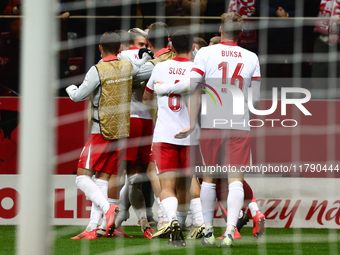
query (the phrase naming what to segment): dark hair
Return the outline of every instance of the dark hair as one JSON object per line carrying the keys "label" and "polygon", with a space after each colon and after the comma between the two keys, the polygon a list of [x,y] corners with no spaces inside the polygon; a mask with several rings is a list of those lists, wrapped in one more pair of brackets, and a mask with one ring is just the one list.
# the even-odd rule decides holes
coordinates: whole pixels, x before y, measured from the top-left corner
{"label": "dark hair", "polygon": [[152,23],[148,28],[149,29],[148,34],[148,39],[150,43],[153,47],[158,49],[167,47],[168,43],[169,34],[166,23],[161,22],[154,22],[156,23]]}
{"label": "dark hair", "polygon": [[194,39],[194,43],[196,43],[199,47],[200,48],[207,46],[208,44],[203,38],[195,37]]}
{"label": "dark hair", "polygon": [[185,30],[177,30],[171,37],[171,39],[172,45],[178,54],[181,53],[187,53],[191,51],[193,43],[193,36],[190,34]]}
{"label": "dark hair", "polygon": [[112,53],[117,55],[119,51],[120,45],[121,44],[119,35],[117,33],[111,32],[106,32],[101,36],[100,40],[100,44],[105,52]]}

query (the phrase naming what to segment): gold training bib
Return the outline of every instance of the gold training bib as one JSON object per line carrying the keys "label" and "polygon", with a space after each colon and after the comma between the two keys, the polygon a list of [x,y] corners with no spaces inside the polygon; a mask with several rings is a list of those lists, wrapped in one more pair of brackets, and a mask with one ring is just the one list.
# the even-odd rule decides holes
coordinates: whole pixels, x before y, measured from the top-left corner
{"label": "gold training bib", "polygon": [[99,115],[99,121],[102,137],[107,140],[110,140],[129,137],[130,127],[130,107],[132,88],[132,83],[133,73],[131,64],[126,60],[114,60],[116,61],[103,62],[96,65],[99,74],[101,85],[101,95],[99,101],[98,111]]}

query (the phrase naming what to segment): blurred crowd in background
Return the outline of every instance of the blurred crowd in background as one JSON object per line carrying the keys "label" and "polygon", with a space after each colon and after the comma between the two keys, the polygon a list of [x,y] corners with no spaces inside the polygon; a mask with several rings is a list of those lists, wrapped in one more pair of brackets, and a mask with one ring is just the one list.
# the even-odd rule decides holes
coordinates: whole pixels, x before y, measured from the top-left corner
{"label": "blurred crowd in background", "polygon": [[[172,33],[179,27],[185,27],[194,34],[197,47],[206,47],[210,44],[218,43],[220,15],[225,12],[232,11],[237,12],[247,19],[244,26],[244,33],[237,44],[258,54],[260,59],[262,77],[269,78],[310,78],[305,83],[307,88],[321,89],[327,89],[324,83],[316,82],[311,78],[340,78],[340,66],[337,54],[339,50],[339,15],[340,5],[334,0],[225,0],[178,0],[156,1],[143,0],[126,2],[121,0],[60,0],[58,12],[60,42],[62,42],[59,54],[59,71],[58,76],[60,83],[59,96],[66,96],[65,86],[71,83],[66,79],[73,78],[73,83],[80,84],[83,76],[89,67],[100,60],[100,54],[98,48],[99,36],[105,32],[123,29],[127,30],[134,27],[145,29],[152,23],[156,21],[163,21],[169,26]],[[20,96],[20,55],[22,15],[23,0],[0,0],[0,66],[0,96]],[[89,35],[97,35],[95,43],[89,42]]]}

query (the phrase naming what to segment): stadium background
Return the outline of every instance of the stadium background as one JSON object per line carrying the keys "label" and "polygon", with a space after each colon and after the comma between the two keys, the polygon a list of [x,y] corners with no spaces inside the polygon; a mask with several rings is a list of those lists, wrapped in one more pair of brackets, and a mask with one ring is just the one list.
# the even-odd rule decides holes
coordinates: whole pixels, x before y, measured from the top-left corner
{"label": "stadium background", "polygon": [[[305,116],[295,107],[289,106],[287,115],[283,119],[296,119],[299,125],[295,128],[271,127],[267,122],[264,127],[252,129],[252,152],[254,165],[291,165],[318,164],[328,170],[316,171],[304,170],[291,173],[246,174],[246,178],[252,186],[260,208],[267,216],[267,226],[272,227],[309,228],[340,228],[340,203],[336,195],[339,194],[338,180],[340,171],[329,170],[331,166],[340,165],[339,71],[339,48],[337,44],[329,47],[327,52],[321,53],[314,52],[313,45],[318,35],[313,31],[319,8],[320,1],[295,1],[296,15],[284,20],[265,16],[269,1],[261,1],[261,7],[257,17],[250,17],[257,31],[258,41],[257,51],[260,61],[263,80],[261,91],[261,109],[270,109],[272,87],[304,87],[312,93],[312,100],[303,105],[311,112],[313,116]],[[137,27],[144,28],[152,21],[180,20],[184,17],[172,16],[167,19],[162,0],[156,3],[156,10],[152,13],[142,14],[141,4],[134,5],[129,1],[97,2],[87,0],[88,5],[80,3],[64,2],[71,15],[68,21],[67,35],[54,49],[58,49],[59,69],[56,73],[58,84],[56,104],[55,133],[55,166],[52,178],[53,185],[49,199],[54,202],[49,215],[54,225],[85,225],[89,216],[89,202],[74,186],[74,174],[78,157],[87,135],[87,102],[77,104],[64,97],[64,88],[71,83],[80,84],[87,69],[99,59],[97,45],[101,29],[114,23],[114,29]],[[0,225],[18,224],[21,213],[18,205],[22,190],[19,183],[19,130],[22,120],[10,127],[4,125],[5,113],[1,111],[0,166]],[[207,40],[218,32],[219,14],[215,10],[227,10],[229,1],[209,1],[204,13],[193,7],[187,28],[196,36],[203,36]],[[268,54],[269,48],[275,47],[268,38],[269,30],[281,27],[291,27],[293,32],[293,52],[289,54]],[[19,100],[15,92],[22,93],[9,87],[5,88],[9,74],[7,62],[1,62],[1,85],[0,110],[14,111],[20,111]],[[268,66],[277,64],[292,66],[292,73],[283,72],[285,79],[270,76]],[[10,31],[1,32],[1,57],[10,58]],[[325,76],[314,78],[312,72],[312,68],[315,61],[328,65],[328,72]],[[276,111],[265,119],[282,119],[279,105]],[[216,224],[223,226],[223,221],[219,218],[220,212],[215,211]],[[118,6],[124,4],[113,12],[105,13],[106,7]],[[132,218],[126,223],[133,226],[137,221],[132,211]],[[76,37],[70,29],[80,25],[81,27]],[[13,16],[2,16],[0,21],[13,20]],[[64,32],[64,24],[60,21],[59,32]],[[61,57],[66,50],[68,54],[66,58]],[[46,37],[37,34],[37,39]],[[253,118],[264,119],[262,115]],[[146,4],[155,2],[145,0]]]}

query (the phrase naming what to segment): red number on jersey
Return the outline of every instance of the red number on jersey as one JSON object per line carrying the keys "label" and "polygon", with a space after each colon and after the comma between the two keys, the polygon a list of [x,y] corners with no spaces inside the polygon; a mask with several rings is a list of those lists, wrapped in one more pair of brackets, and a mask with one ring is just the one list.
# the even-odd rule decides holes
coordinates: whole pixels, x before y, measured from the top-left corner
{"label": "red number on jersey", "polygon": [[227,84],[227,74],[228,66],[228,62],[221,62],[218,66],[218,70],[221,70],[222,68],[222,84]]}
{"label": "red number on jersey", "polygon": [[[236,81],[238,81],[238,86],[243,92],[243,78],[240,74],[242,70],[244,64],[242,63],[238,63],[232,76],[231,81],[231,85],[236,85]],[[222,68],[222,84],[227,84],[227,76],[228,66],[228,62],[221,62],[218,66],[218,70],[221,70]]]}
{"label": "red number on jersey", "polygon": [[[173,93],[169,95],[168,100],[168,105],[171,110],[175,112],[179,111],[182,107],[181,96],[180,94],[173,94]],[[176,79],[175,84],[179,82],[181,80],[177,80]]]}
{"label": "red number on jersey", "polygon": [[181,95],[179,94],[170,94],[168,98],[168,103],[169,107],[172,111],[177,112],[182,108]]}

